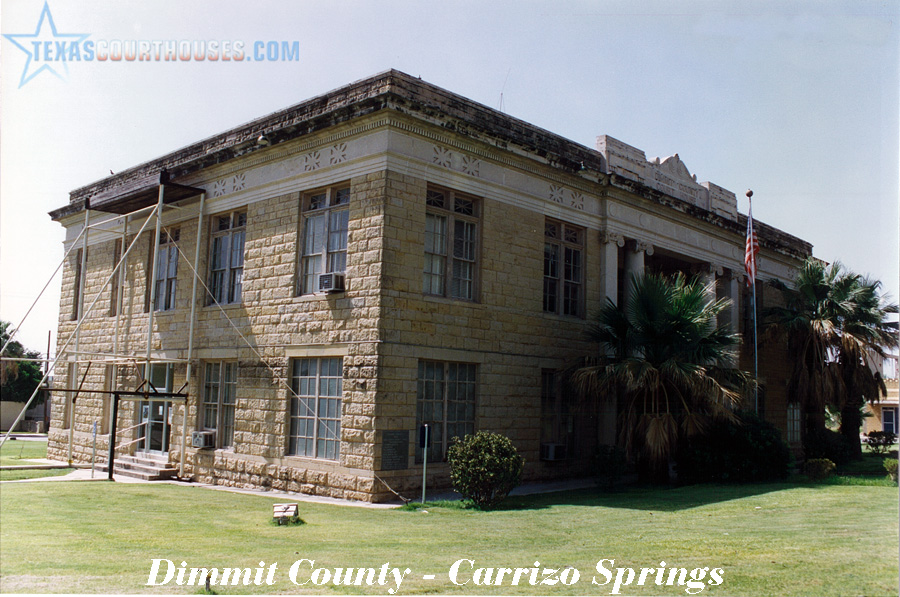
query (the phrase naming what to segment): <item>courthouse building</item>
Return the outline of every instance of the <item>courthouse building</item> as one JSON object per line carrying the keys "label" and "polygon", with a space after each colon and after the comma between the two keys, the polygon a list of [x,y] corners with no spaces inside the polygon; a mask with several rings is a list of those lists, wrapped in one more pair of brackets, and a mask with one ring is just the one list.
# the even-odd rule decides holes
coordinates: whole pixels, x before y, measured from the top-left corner
{"label": "courthouse building", "polygon": [[[387,71],[250,122],[71,192],[69,203],[50,214],[67,232],[59,327],[59,342],[49,452],[52,458],[90,460],[94,426],[101,455],[116,428],[117,458],[141,454],[200,482],[270,488],[371,501],[392,499],[391,489],[410,496],[420,489],[423,457],[417,429],[428,422],[434,439],[427,456],[431,484],[448,486],[445,452],[452,438],[481,429],[509,435],[526,460],[526,480],[546,480],[587,474],[598,445],[616,442],[615,407],[577,399],[564,382],[562,369],[599,349],[584,338],[591,316],[608,300],[623,301],[629,277],[642,271],[691,272],[715,281],[716,295],[733,299],[733,308],[722,317],[743,333],[749,330],[749,304],[743,270],[746,216],[738,213],[735,193],[693,176],[678,156],[649,160],[640,149],[603,135],[591,149],[400,72]],[[787,358],[778,346],[764,346],[760,357],[761,411],[793,442],[799,441],[799,408],[786,397]],[[788,280],[811,251],[811,244],[756,222],[760,243],[759,278]],[[745,342],[740,363],[752,371],[752,353]],[[120,396],[111,393],[155,390],[164,395]]]}

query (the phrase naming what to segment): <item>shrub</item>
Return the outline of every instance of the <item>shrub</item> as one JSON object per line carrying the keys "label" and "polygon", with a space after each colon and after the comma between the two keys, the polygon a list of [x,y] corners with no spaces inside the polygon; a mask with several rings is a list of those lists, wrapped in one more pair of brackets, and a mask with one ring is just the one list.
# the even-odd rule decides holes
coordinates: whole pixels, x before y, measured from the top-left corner
{"label": "shrub", "polygon": [[853,453],[844,436],[838,432],[825,429],[814,433],[809,433],[805,439],[804,448],[805,457],[808,459],[828,459],[835,463],[840,464],[846,463],[853,458]]}
{"label": "shrub", "polygon": [[874,431],[867,434],[865,442],[875,454],[886,454],[890,451],[897,439],[897,435],[895,433],[882,431]]}
{"label": "shrub", "polygon": [[610,489],[623,477],[627,470],[627,458],[624,450],[616,446],[604,445],[599,448],[596,460],[596,467],[599,483],[603,488]]}
{"label": "shrub", "polygon": [[816,481],[826,479],[832,475],[836,467],[834,462],[825,458],[818,458],[816,459],[809,459],[804,464],[803,471],[810,480]]}
{"label": "shrub", "polygon": [[487,509],[496,506],[520,483],[524,462],[509,438],[499,434],[482,431],[454,441],[447,452],[453,488],[480,508]]}
{"label": "shrub", "polygon": [[884,467],[894,482],[898,482],[898,459],[888,458],[884,460]]}
{"label": "shrub", "polygon": [[686,483],[709,482],[759,482],[786,479],[791,465],[791,451],[783,440],[780,431],[773,425],[751,412],[737,412],[738,423],[723,422],[714,424],[705,435],[694,438],[684,443],[678,453],[677,468],[679,482]]}

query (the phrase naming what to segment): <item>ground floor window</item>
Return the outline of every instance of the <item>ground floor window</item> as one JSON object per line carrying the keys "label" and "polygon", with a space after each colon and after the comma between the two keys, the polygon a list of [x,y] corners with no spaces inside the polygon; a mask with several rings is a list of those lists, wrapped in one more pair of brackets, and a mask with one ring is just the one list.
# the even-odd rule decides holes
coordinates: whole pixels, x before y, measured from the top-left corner
{"label": "ground floor window", "polygon": [[566,459],[572,457],[571,451],[573,447],[574,423],[574,412],[571,392],[565,392],[559,375],[551,370],[542,370],[541,377],[541,459],[549,461]]}
{"label": "ground floor window", "polygon": [[882,412],[882,428],[884,432],[888,432],[896,434],[898,433],[898,407],[883,407]]}
{"label": "ground floor window", "polygon": [[799,403],[795,402],[792,402],[787,404],[787,424],[786,431],[787,441],[790,443],[796,443],[801,441],[801,411]]}
{"label": "ground floor window", "polygon": [[341,419],[342,411],[342,358],[321,358],[297,359],[292,362],[290,428],[288,454],[339,461],[340,453]]}
{"label": "ground floor window", "polygon": [[[429,461],[440,461],[444,459],[451,439],[475,432],[476,382],[476,365],[472,364],[429,361],[419,361],[417,384],[417,429],[427,423],[430,429],[431,445],[428,454]],[[423,449],[416,447],[416,462],[423,462]]]}
{"label": "ground floor window", "polygon": [[234,442],[234,429],[237,377],[237,362],[205,362],[203,393],[203,400],[201,412],[201,426],[204,431],[216,431],[216,447],[232,447]]}

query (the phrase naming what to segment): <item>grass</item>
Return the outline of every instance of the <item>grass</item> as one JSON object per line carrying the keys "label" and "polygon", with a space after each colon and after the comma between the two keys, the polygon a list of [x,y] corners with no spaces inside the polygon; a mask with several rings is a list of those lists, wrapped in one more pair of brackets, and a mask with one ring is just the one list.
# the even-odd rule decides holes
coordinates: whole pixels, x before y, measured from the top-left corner
{"label": "grass", "polygon": [[39,459],[45,459],[47,452],[47,440],[24,440],[10,439],[4,443],[0,450],[0,466],[6,466],[28,464],[30,460]]}
{"label": "grass", "polygon": [[[45,459],[47,451],[47,440],[15,440],[9,439],[0,448],[0,466],[15,466],[32,464],[34,459]],[[0,481],[6,481],[37,478],[59,476],[72,472],[71,468],[64,469],[41,469],[19,470],[0,470]]]}
{"label": "grass", "polygon": [[[391,566],[413,570],[403,581],[401,593],[522,594],[611,594],[613,584],[591,585],[598,560],[615,559],[614,567],[684,567],[690,569],[705,566],[723,568],[723,584],[704,588],[702,595],[897,595],[897,527],[883,522],[897,519],[897,487],[789,483],[753,486],[694,486],[671,489],[629,489],[607,494],[589,490],[511,498],[497,511],[483,512],[453,503],[428,503],[422,508],[383,510],[300,503],[303,526],[271,525],[271,505],[284,498],[237,494],[188,486],[51,481],[3,485],[0,507],[0,592],[134,593],[202,593],[202,587],[146,586],[152,558],[164,558],[193,567],[252,567],[278,563],[275,586],[212,586],[218,594],[307,592],[386,595],[388,587],[293,586],[287,574],[292,563],[303,558],[315,560],[315,568]],[[581,572],[574,586],[454,586],[447,576],[452,564],[463,557],[482,567],[573,566]],[[685,587],[650,584],[623,588],[621,592],[634,595],[686,595]]]}

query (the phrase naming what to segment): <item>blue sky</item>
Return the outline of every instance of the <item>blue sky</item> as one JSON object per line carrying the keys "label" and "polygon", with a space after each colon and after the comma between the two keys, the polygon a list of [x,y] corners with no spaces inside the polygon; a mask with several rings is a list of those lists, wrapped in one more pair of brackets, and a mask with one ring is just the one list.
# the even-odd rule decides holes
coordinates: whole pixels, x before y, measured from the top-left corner
{"label": "blue sky", "polygon": [[[250,52],[254,41],[298,41],[299,60],[225,62],[89,61],[26,64],[30,38],[0,37],[0,318],[18,324],[62,258],[62,230],[46,213],[67,203],[68,191],[239,124],[386,69],[396,68],[593,148],[598,134],[608,134],[645,151],[648,158],[678,154],[694,174],[737,193],[740,211],[747,212],[744,190],[754,189],[754,217],[813,243],[816,256],[877,277],[895,298],[900,294],[898,271],[898,153],[900,69],[900,6],[895,2],[519,2],[353,2],[46,0],[58,36],[80,34],[92,41],[131,40],[241,41]],[[38,31],[44,0],[3,0],[0,17],[2,34],[52,36],[48,21]],[[45,350],[48,329],[55,333],[60,286],[58,277],[22,327],[21,340],[31,348]],[[38,64],[54,67],[37,73]]]}

